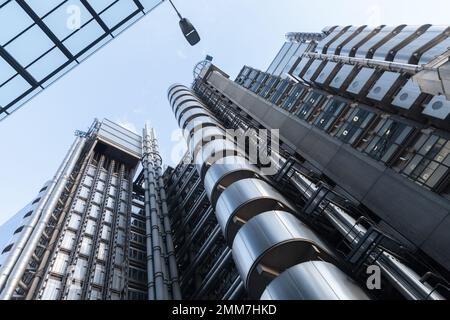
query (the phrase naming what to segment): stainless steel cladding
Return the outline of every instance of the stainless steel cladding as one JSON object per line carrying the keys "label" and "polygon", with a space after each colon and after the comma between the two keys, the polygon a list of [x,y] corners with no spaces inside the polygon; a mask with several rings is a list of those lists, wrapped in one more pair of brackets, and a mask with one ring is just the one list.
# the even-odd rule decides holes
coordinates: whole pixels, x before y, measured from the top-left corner
{"label": "stainless steel cladding", "polygon": [[[206,193],[216,210],[216,216],[228,246],[232,247],[233,258],[243,282],[250,296],[258,299],[269,283],[286,270],[302,262],[321,260],[334,261],[333,255],[324,243],[315,235],[313,231],[294,216],[296,210],[282,194],[269,184],[258,168],[247,161],[245,151],[236,146],[233,139],[229,137],[219,123],[202,103],[197,103],[198,98],[185,87],[181,85],[174,85],[169,90],[168,97],[181,127],[186,127],[185,132],[191,155],[194,159],[201,179],[204,183]],[[347,282],[339,272],[330,272],[327,280],[352,289],[355,284],[348,278]],[[340,36],[349,28],[343,28],[331,32],[329,39]],[[212,237],[217,237],[217,226],[205,242],[206,244],[211,243]],[[303,299],[302,292],[298,292],[289,296],[294,299]],[[312,299],[325,297],[325,292],[308,296]],[[328,296],[332,299],[337,299],[343,296],[329,292]],[[366,299],[367,296],[354,294],[353,299]],[[321,283],[322,279],[312,279],[309,283]],[[322,276],[318,271],[314,276]],[[334,290],[331,285],[328,290]],[[323,291],[327,290],[323,285]]]}
{"label": "stainless steel cladding", "polygon": [[233,243],[232,251],[240,274],[244,282],[248,292],[253,298],[259,298],[269,282],[287,269],[299,263],[314,260],[331,260],[330,254],[325,245],[310,229],[291,214],[287,212],[279,211],[271,211],[260,214],[249,221],[240,229]]}
{"label": "stainless steel cladding", "polygon": [[231,156],[223,159],[222,163],[217,163],[213,164],[206,174],[204,179],[205,189],[213,207],[215,207],[217,200],[224,190],[229,186],[238,180],[250,178],[255,178],[264,179],[256,166],[252,165],[242,157],[236,156]]}
{"label": "stainless steel cladding", "polygon": [[243,179],[232,184],[224,190],[218,199],[216,207],[216,212],[217,218],[227,241],[231,245],[237,233],[241,227],[254,217],[263,212],[273,210],[282,210],[291,212],[295,211],[286,199],[275,189],[266,182],[258,179]]}
{"label": "stainless steel cladding", "polygon": [[288,269],[270,283],[262,295],[260,300],[291,300],[295,299],[306,300],[370,300],[367,295],[357,284],[334,265],[323,261],[310,261],[295,266]]}

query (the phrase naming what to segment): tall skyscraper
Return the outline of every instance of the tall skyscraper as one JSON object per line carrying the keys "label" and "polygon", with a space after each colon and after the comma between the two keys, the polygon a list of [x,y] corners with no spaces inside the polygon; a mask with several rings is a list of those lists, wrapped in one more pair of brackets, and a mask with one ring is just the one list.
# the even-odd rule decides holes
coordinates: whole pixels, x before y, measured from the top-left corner
{"label": "tall skyscraper", "polygon": [[0,68],[0,121],[21,107],[24,103],[43,90],[117,36],[123,31],[157,7],[163,0],[101,1],[79,0],[60,1],[23,0],[5,0],[0,2]]}
{"label": "tall skyscraper", "polygon": [[54,179],[46,184],[33,201],[2,227],[0,235],[11,229],[9,239],[0,238],[0,297],[4,299],[287,299],[389,299],[438,300],[448,298],[450,273],[450,195],[450,151],[448,83],[449,29],[444,26],[400,26],[392,27],[327,27],[320,33],[291,33],[266,72],[245,65],[234,81],[208,59],[195,66],[193,87],[177,84],[170,87],[168,93],[169,104],[188,144],[188,151],[178,165],[163,172],[154,130],[144,128],[142,138],[107,120],[96,122],[87,133],[80,132]]}
{"label": "tall skyscraper", "polygon": [[[184,131],[195,166],[180,165],[171,173],[168,184],[175,195],[173,199],[177,220],[184,221],[174,228],[182,241],[191,241],[193,245],[185,244],[177,253],[186,264],[180,271],[182,292],[191,297],[240,298],[376,298],[441,299],[448,296],[449,261],[450,157],[448,78],[443,76],[448,65],[449,33],[447,27],[402,25],[394,27],[328,27],[321,34],[291,33],[266,73],[245,65],[235,81],[211,63],[205,62],[191,89],[176,84],[169,89],[169,101],[180,126]],[[250,166],[244,161],[248,156],[248,145],[240,148],[227,138],[226,129],[258,132],[260,128],[279,129],[279,144],[272,156],[279,165],[276,175],[260,175],[261,165]],[[252,134],[249,142],[270,150],[258,135]],[[370,282],[369,274],[380,270],[380,287]],[[190,211],[176,203],[179,196],[194,205]],[[190,276],[183,280],[184,269]],[[210,235],[199,232],[204,227]]]}
{"label": "tall skyscraper", "polygon": [[46,183],[36,198],[12,220],[20,221],[15,230],[2,230],[2,236],[9,236],[8,241],[2,249],[0,259],[0,295],[3,299],[117,299],[145,295],[146,289],[145,229],[144,202],[133,194],[133,178],[141,156],[141,137],[105,119],[102,123],[95,121],[88,132],[77,132],[77,137],[52,180]]}

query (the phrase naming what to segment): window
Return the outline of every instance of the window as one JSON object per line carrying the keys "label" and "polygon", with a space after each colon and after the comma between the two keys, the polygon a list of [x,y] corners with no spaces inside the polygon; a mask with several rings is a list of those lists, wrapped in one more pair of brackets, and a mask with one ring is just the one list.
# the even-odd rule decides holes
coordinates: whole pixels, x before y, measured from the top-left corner
{"label": "window", "polygon": [[290,86],[290,82],[287,80],[282,80],[278,85],[275,92],[272,96],[270,100],[273,104],[278,105],[279,105],[284,97],[285,93],[289,90]]}
{"label": "window", "polygon": [[41,199],[42,198],[38,198],[36,199],[31,203],[34,204],[38,203]]}
{"label": "window", "polygon": [[275,77],[271,77],[267,82],[265,86],[264,86],[259,94],[259,96],[260,96],[266,99],[269,98],[269,97],[272,92],[274,87],[278,84],[279,80],[279,78]]}
{"label": "window", "polygon": [[410,136],[414,129],[407,125],[388,118],[384,120],[380,118],[374,130],[368,132],[357,147],[357,149],[361,151],[377,161],[381,161],[387,164],[391,159],[400,149]]}
{"label": "window", "polygon": [[405,151],[400,157],[405,167],[401,169],[401,173],[413,180],[417,183],[424,186],[429,189],[436,190],[436,192],[449,175],[450,171],[450,140],[434,134],[431,135],[423,134],[417,138],[413,148]]}
{"label": "window", "polygon": [[344,112],[348,105],[347,103],[336,99],[331,99],[326,105],[319,116],[318,116],[314,122],[315,126],[325,131],[328,131],[335,124],[337,120],[342,114]]}
{"label": "window", "polygon": [[268,75],[264,73],[260,73],[253,84],[250,89],[252,92],[257,93],[262,84],[266,81],[269,76]]}
{"label": "window", "polygon": [[288,111],[292,111],[294,108],[296,106],[303,96],[307,92],[307,88],[300,84],[296,84],[291,90],[288,95],[288,97],[285,101],[282,106],[282,108]]}
{"label": "window", "polygon": [[39,192],[40,193],[44,191],[49,187],[46,186],[42,188]]}
{"label": "window", "polygon": [[243,85],[244,87],[248,89],[252,84],[255,79],[259,73],[260,72],[256,70],[252,70],[249,76],[248,77],[245,81]]}
{"label": "window", "polygon": [[335,130],[332,130],[331,134],[335,136],[345,143],[353,145],[361,136],[369,126],[375,118],[375,114],[373,112],[369,111],[359,108],[350,108],[347,112],[340,120],[338,124],[336,125]]}
{"label": "window", "polygon": [[324,100],[325,96],[317,92],[311,92],[305,99],[304,103],[295,114],[297,115],[297,117],[303,120],[308,121],[314,118],[315,112]]}

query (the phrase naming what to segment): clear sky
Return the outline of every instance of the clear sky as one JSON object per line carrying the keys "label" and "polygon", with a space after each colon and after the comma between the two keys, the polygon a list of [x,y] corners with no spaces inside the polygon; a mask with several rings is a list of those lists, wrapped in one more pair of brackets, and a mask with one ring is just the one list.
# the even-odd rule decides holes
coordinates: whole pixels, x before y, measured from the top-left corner
{"label": "clear sky", "polygon": [[191,47],[186,43],[179,30],[177,18],[168,3],[164,3],[64,77],[29,102],[20,110],[0,123],[0,225],[33,198],[44,183],[51,178],[74,139],[73,133],[77,129],[86,130],[95,118],[108,118],[140,133],[142,127],[147,120],[156,130],[165,164],[174,165],[171,153],[177,142],[170,140],[177,125],[166,99],[167,88],[174,82],[190,85],[192,81],[192,70],[194,65],[208,54],[214,56],[214,63],[234,78],[245,63],[264,70],[276,54],[284,41],[284,33],[291,31],[321,31],[323,27],[336,24],[371,25],[381,24],[394,25],[405,23],[410,24],[449,24],[450,1],[436,0],[342,0],[338,1],[324,0],[305,1],[301,0],[174,0],[182,13],[192,21],[201,34],[202,42],[195,47]]}

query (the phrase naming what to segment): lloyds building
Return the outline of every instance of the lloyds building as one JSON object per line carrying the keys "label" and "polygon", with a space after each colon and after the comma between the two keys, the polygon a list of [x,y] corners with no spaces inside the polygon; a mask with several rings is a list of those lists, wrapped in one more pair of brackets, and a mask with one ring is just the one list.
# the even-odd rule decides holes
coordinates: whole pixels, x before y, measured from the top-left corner
{"label": "lloyds building", "polygon": [[[163,170],[154,130],[145,127],[141,138],[108,120],[96,121],[88,132],[77,132],[76,140],[53,179],[45,185],[34,200],[2,227],[1,234],[11,234],[0,245],[0,298],[5,299],[271,299],[350,300],[384,299],[439,300],[449,298],[450,264],[450,124],[449,66],[450,28],[430,25],[416,26],[330,26],[318,33],[288,33],[284,44],[266,71],[245,65],[234,80],[209,59],[198,64],[192,87],[176,83],[167,90],[168,103],[188,144],[188,152],[176,167]],[[255,146],[270,158],[273,172],[267,173],[267,163],[251,156],[251,146]],[[277,139],[264,139],[261,129],[278,129]],[[368,280],[373,271],[379,271],[379,286]]]}

